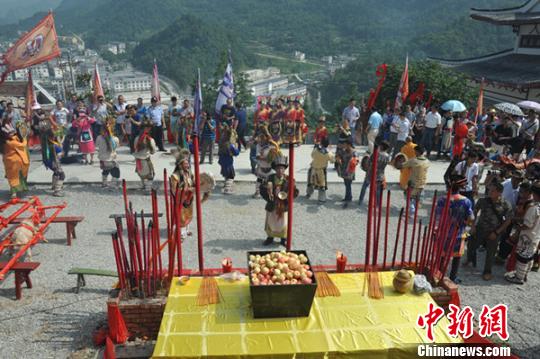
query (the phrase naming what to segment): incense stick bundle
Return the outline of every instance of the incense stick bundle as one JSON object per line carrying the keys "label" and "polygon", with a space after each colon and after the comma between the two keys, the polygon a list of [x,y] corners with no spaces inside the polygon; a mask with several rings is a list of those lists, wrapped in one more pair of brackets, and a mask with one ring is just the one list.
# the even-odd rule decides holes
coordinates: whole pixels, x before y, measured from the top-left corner
{"label": "incense stick bundle", "polygon": [[384,294],[383,290],[381,286],[381,282],[380,273],[375,271],[367,272],[365,277],[364,289],[367,281],[368,291],[368,297],[374,299],[380,299],[384,298]]}
{"label": "incense stick bundle", "polygon": [[218,285],[216,279],[213,277],[204,277],[198,292],[196,300],[198,306],[202,306],[210,304],[216,304],[220,302],[220,294]]}
{"label": "incense stick bundle", "polygon": [[323,297],[332,296],[337,297],[341,295],[339,290],[333,281],[332,281],[327,272],[315,272],[315,276],[318,283],[316,294],[317,297]]}

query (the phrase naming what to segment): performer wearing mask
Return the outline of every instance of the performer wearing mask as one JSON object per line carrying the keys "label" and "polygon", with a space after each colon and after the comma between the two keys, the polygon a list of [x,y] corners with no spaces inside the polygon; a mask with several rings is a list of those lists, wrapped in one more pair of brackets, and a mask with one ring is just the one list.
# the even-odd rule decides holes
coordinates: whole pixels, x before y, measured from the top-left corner
{"label": "performer wearing mask", "polygon": [[[288,157],[281,156],[276,158],[272,165],[275,172],[268,177],[267,185],[261,188],[261,195],[267,202],[265,209],[266,213],[265,229],[267,237],[263,244],[270,245],[274,242],[274,238],[281,238],[280,244],[286,246],[287,226],[288,196],[289,184],[289,179],[285,172],[288,166]],[[293,196],[297,198],[298,190],[294,185],[294,191]]]}
{"label": "performer wearing mask", "polygon": [[145,181],[153,181],[155,173],[153,164],[150,157],[156,152],[156,144],[151,135],[151,131],[153,126],[152,122],[148,121],[143,121],[140,135],[135,140],[135,152],[133,153],[136,163],[136,172],[140,177],[143,191],[148,189]]}
{"label": "performer wearing mask", "polygon": [[326,202],[327,180],[327,172],[328,162],[335,162],[333,153],[328,151],[329,142],[327,137],[323,137],[320,144],[316,144],[311,154],[312,160],[310,168],[308,172],[308,181],[306,197],[310,198],[314,191],[318,189],[318,202],[322,203]]}
{"label": "performer wearing mask", "polygon": [[259,131],[258,140],[256,146],[256,166],[255,173],[257,177],[256,188],[253,198],[258,198],[260,195],[260,190],[261,186],[265,185],[269,175],[271,174],[272,166],[273,161],[279,156],[282,155],[278,144],[273,141],[266,127],[261,126]]}
{"label": "performer wearing mask", "polygon": [[120,143],[118,137],[114,136],[110,123],[105,122],[101,129],[101,133],[96,140],[96,145],[98,149],[98,158],[100,162],[100,168],[102,171],[102,187],[108,187],[108,176],[111,175],[112,179],[113,187],[117,187],[116,185],[120,177],[120,171],[118,163],[116,160],[117,155],[116,150]]}

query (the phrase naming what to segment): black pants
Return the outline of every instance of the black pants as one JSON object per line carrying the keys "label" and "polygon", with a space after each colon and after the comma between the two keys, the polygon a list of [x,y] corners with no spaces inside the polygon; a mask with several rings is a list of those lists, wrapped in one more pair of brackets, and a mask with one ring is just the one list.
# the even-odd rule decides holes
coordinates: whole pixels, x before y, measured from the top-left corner
{"label": "black pants", "polygon": [[247,148],[247,144],[245,140],[245,134],[246,130],[245,126],[240,127],[240,126],[237,127],[238,143],[238,149],[241,150],[241,146],[243,145],[246,150]]}
{"label": "black pants", "polygon": [[114,168],[107,169],[103,169],[102,171],[102,175],[104,176],[108,176],[109,174],[114,178],[120,178],[120,171],[119,167],[112,167]]}
{"label": "black pants", "polygon": [[450,280],[455,281],[455,280],[457,277],[458,272],[460,264],[461,257],[454,257],[452,260],[450,272],[449,277]]}
{"label": "black pants", "polygon": [[502,259],[506,259],[511,253],[513,249],[513,245],[509,243],[508,242],[512,228],[510,226],[500,238],[499,245],[499,249],[497,255],[498,257]]}
{"label": "black pants", "polygon": [[492,268],[498,245],[498,239],[492,240],[488,239],[489,233],[477,233],[472,237],[470,237],[467,246],[467,257],[468,261],[472,263],[473,266],[476,266],[476,252],[480,245],[484,245],[486,251],[485,262],[483,270],[483,274],[492,274]]}
{"label": "black pants", "polygon": [[163,126],[155,126],[155,124],[152,128],[151,135],[152,133],[152,137],[156,143],[157,147],[158,147],[159,151],[164,151],[163,142]]}
{"label": "black pants", "polygon": [[201,153],[200,164],[204,163],[204,160],[206,156],[206,153],[208,153],[209,161],[210,164],[214,163],[213,162],[213,146],[214,140],[211,138],[207,138],[203,137],[201,141]]}
{"label": "black pants", "polygon": [[352,201],[352,179],[344,179],[345,188],[346,192],[345,191],[345,196],[344,200],[348,202]]}

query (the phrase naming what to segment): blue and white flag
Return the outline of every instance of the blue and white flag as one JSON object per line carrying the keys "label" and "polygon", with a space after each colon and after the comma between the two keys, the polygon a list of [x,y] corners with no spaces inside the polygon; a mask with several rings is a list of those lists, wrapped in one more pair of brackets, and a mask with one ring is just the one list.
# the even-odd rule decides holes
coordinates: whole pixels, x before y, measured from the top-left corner
{"label": "blue and white flag", "polygon": [[230,53],[229,54],[229,59],[224,76],[223,80],[220,86],[215,108],[215,111],[218,115],[221,111],[221,107],[226,103],[227,99],[234,99],[234,84],[232,67],[232,63]]}
{"label": "blue and white flag", "polygon": [[199,135],[200,129],[201,122],[205,119],[201,119],[203,106],[202,101],[202,93],[200,77],[200,69],[198,69],[198,78],[196,87],[195,91],[194,106],[195,122],[193,128],[193,134],[195,135]]}

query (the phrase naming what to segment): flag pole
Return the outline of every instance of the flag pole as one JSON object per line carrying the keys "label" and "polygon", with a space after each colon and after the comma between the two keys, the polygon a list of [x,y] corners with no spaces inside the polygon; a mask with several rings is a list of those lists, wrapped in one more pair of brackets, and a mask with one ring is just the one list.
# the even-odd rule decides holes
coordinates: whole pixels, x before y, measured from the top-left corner
{"label": "flag pole", "polygon": [[[197,223],[198,251],[199,270],[201,275],[203,275],[204,269],[203,243],[202,222],[201,194],[200,185],[200,177],[199,154],[199,129],[201,112],[202,104],[199,104],[198,112],[195,122],[193,141],[194,160],[195,176],[195,184],[196,206]],[[200,69],[198,69],[197,96],[201,90],[200,87]],[[200,100],[202,103],[202,98]]]}
{"label": "flag pole", "polygon": [[288,193],[288,214],[287,212],[288,217],[287,226],[287,238],[286,247],[287,251],[291,251],[292,239],[293,215],[293,210],[294,190],[295,186],[294,179],[294,147],[295,145],[293,140],[289,144],[289,170]]}

